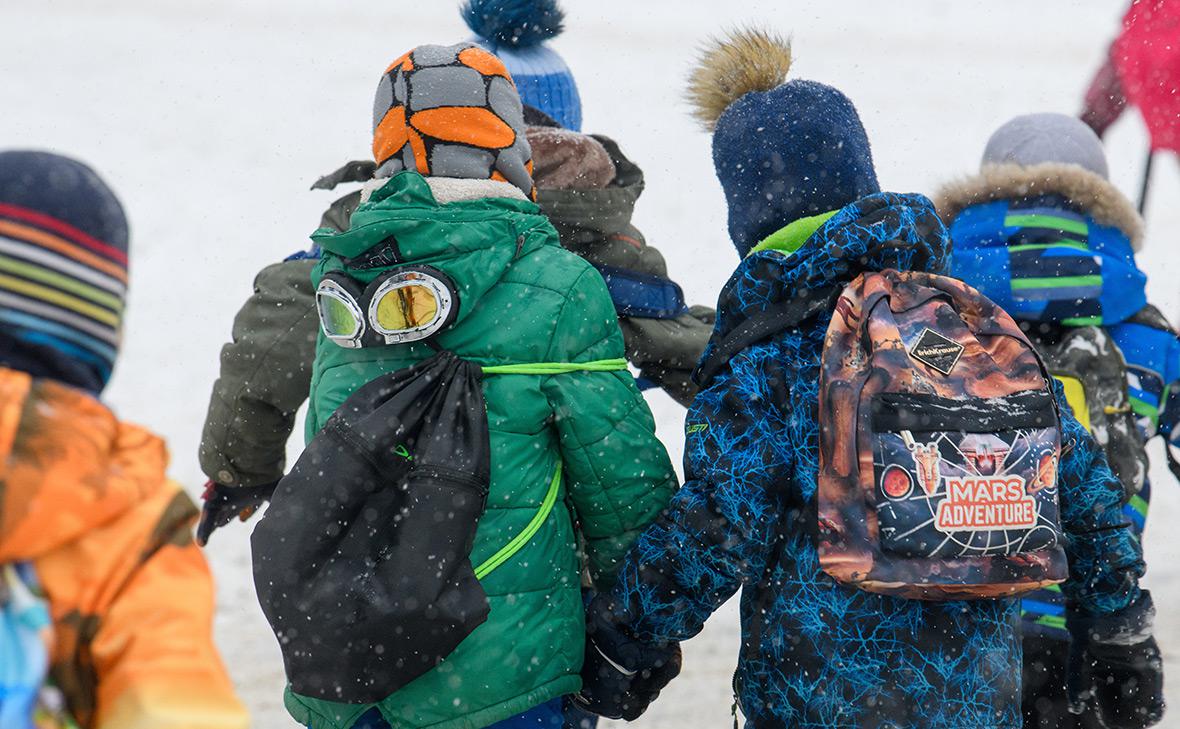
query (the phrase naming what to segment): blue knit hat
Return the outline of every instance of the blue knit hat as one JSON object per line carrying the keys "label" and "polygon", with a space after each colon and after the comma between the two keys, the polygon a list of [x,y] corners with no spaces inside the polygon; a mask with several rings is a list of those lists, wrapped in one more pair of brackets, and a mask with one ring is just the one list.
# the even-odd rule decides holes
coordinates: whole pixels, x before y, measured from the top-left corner
{"label": "blue knit hat", "polygon": [[540,110],[568,129],[580,132],[582,121],[581,101],[573,75],[559,54],[545,45],[545,41],[557,36],[563,29],[564,14],[555,0],[468,0],[461,8],[462,17],[476,35],[475,42],[493,53],[503,62],[515,82],[523,104]]}
{"label": "blue knit hat", "polygon": [[688,95],[696,115],[713,134],[713,161],[728,202],[729,231],[733,243],[743,258],[758,242],[796,220],[841,208],[863,197],[880,191],[867,136],[853,103],[841,91],[818,82],[802,80],[784,81],[791,62],[790,45],[775,35],[755,30],[739,30],[708,47],[691,79]]}
{"label": "blue knit hat", "polygon": [[0,151],[0,335],[19,351],[0,351],[0,361],[12,366],[35,369],[38,376],[51,376],[99,393],[109,380],[119,347],[128,273],[128,224],[121,204],[107,185],[85,164],[57,154],[35,151]]}

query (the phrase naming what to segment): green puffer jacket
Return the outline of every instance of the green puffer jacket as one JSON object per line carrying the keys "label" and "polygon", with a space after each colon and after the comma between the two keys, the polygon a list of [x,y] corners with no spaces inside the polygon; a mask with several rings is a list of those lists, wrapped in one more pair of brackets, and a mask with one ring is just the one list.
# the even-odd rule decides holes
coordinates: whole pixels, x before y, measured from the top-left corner
{"label": "green puffer jacket", "polygon": [[[482,581],[491,606],[490,616],[438,667],[382,701],[378,708],[394,728],[477,729],[579,689],[584,637],[578,543],[582,543],[591,576],[599,586],[611,583],[618,560],[667,503],[677,484],[668,456],[654,433],[654,420],[626,370],[547,375],[485,374],[483,381],[488,410],[492,474],[486,510],[479,523],[471,563],[479,564],[514,539],[538,513],[559,461],[564,471],[558,504],[526,546]],[[588,263],[561,248],[555,231],[535,205],[507,183],[428,178],[406,171],[391,178],[355,211],[347,233],[321,229],[313,237],[325,253],[313,276],[314,282],[375,245],[394,239],[399,263],[429,264],[449,274],[459,290],[459,319],[434,339],[436,345],[482,365],[553,362],[573,363],[622,358],[623,347],[612,303],[601,277]],[[433,355],[433,349],[421,343],[352,349],[340,348],[320,335],[313,369],[307,435],[311,436],[355,389],[386,371],[400,369]],[[296,719],[317,729],[346,729],[369,707],[314,700],[287,692],[287,707]],[[347,269],[364,284],[386,268]]]}

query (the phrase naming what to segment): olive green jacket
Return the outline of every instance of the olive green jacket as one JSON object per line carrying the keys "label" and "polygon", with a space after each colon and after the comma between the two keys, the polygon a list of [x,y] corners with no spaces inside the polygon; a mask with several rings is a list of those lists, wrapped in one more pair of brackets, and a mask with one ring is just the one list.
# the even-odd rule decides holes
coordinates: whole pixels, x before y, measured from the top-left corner
{"label": "olive green jacket", "polygon": [[286,445],[293,430],[297,411],[307,398],[316,338],[319,328],[310,273],[316,260],[292,260],[267,266],[255,278],[254,291],[234,319],[231,342],[222,347],[220,377],[214,384],[202,435],[199,455],[201,468],[212,481],[231,486],[256,486],[276,482],[285,472]]}

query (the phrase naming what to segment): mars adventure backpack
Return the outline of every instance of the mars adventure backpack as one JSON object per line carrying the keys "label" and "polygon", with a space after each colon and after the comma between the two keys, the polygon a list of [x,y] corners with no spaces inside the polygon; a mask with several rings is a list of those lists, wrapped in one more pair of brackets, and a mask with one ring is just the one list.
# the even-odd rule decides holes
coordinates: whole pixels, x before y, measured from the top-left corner
{"label": "mars adventure backpack", "polygon": [[1061,454],[1059,415],[1049,376],[1037,353],[1008,313],[959,280],[931,274],[888,270],[860,275],[839,295],[825,341],[819,383],[820,452],[817,495],[818,547],[821,568],[838,581],[874,593],[929,600],[976,599],[1016,595],[1064,580],[1068,574],[1059,520],[1057,469]]}

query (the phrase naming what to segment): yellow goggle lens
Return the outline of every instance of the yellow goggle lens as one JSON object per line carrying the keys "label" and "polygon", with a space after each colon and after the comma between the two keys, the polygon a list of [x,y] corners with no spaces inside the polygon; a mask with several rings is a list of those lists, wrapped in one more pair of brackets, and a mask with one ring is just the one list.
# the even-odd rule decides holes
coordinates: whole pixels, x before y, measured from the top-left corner
{"label": "yellow goggle lens", "polygon": [[436,293],[428,287],[420,285],[410,285],[393,289],[382,295],[377,304],[375,312],[376,324],[382,329],[389,331],[396,331],[416,329],[428,325],[434,321],[438,315],[439,303]]}
{"label": "yellow goggle lens", "polygon": [[323,320],[328,336],[351,338],[357,334],[360,324],[355,315],[342,301],[330,296],[320,296],[320,305],[324,315]]}

